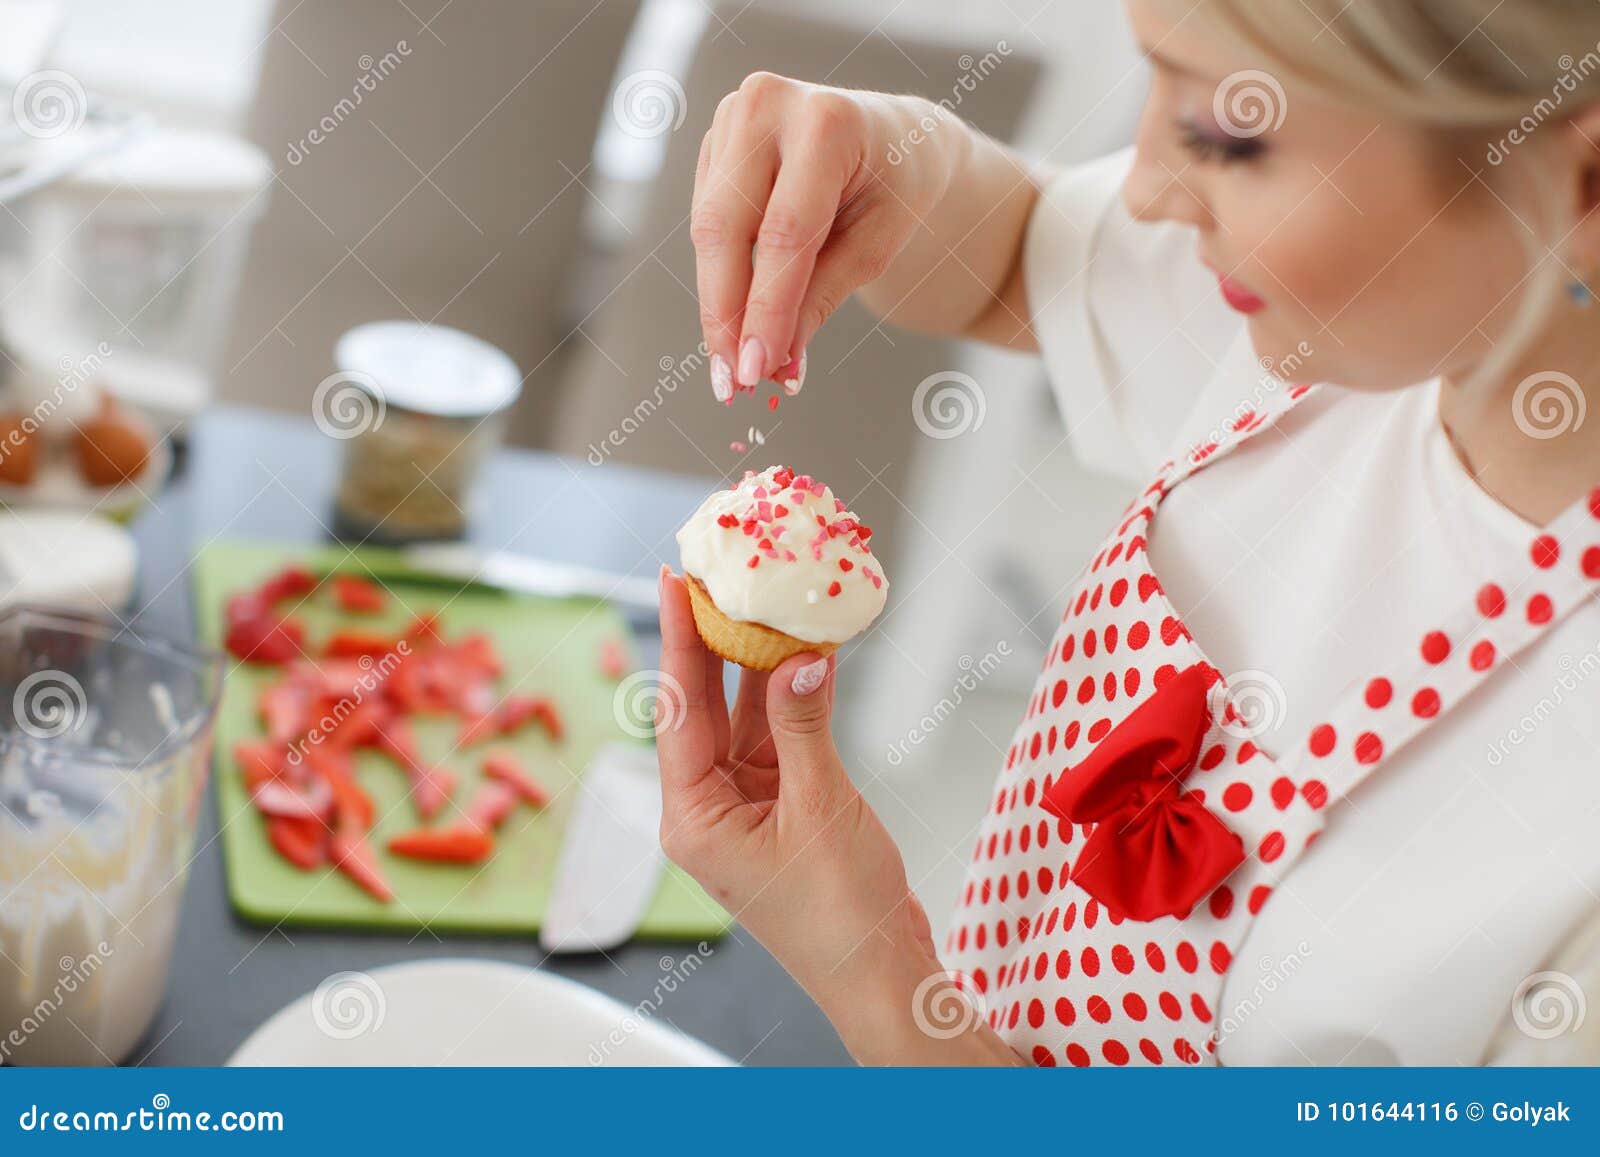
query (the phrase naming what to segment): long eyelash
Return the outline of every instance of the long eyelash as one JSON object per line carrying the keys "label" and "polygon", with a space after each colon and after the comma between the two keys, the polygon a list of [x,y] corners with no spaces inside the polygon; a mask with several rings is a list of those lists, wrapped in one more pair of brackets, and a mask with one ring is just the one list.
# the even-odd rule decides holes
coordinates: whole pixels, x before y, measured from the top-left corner
{"label": "long eyelash", "polygon": [[1191,122],[1179,120],[1173,123],[1182,145],[1197,161],[1203,163],[1214,162],[1225,165],[1236,162],[1246,162],[1260,157],[1267,148],[1258,138],[1229,136],[1221,139],[1204,134]]}

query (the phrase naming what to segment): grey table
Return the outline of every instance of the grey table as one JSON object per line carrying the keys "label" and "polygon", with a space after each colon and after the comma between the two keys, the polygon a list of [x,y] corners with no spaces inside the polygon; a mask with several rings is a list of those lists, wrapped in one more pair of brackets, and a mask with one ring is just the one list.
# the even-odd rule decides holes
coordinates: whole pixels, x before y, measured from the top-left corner
{"label": "grey table", "polygon": [[[663,942],[634,942],[613,953],[545,959],[535,942],[529,940],[347,933],[298,928],[275,932],[241,921],[228,905],[214,804],[209,801],[203,812],[164,1008],[134,1058],[146,1065],[220,1065],[260,1022],[334,972],[428,958],[466,956],[540,966],[589,985],[633,1007],[652,994],[668,957],[678,961],[693,949]],[[188,638],[194,631],[188,566],[199,546],[214,538],[253,538],[308,544],[329,539],[340,445],[318,432],[311,422],[240,408],[218,408],[197,423],[176,479],[132,526],[140,549],[140,626]],[[703,480],[510,450],[491,462],[470,536],[475,544],[645,575],[677,557],[671,534],[706,493]],[[735,928],[662,1006],[656,1015],[747,1064],[848,1064],[838,1037],[805,995],[754,940]],[[659,640],[640,635],[646,653]]]}

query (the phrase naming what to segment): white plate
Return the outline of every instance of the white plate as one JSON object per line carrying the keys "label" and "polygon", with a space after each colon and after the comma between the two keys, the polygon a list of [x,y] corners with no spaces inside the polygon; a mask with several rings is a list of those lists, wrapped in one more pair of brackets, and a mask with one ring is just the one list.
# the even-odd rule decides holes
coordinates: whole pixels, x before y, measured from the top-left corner
{"label": "white plate", "polygon": [[[392,965],[366,973],[338,972],[261,1024],[228,1060],[230,1066],[594,1066],[725,1066],[732,1063],[726,1056],[673,1028],[646,1008],[632,1009],[586,986],[542,970],[487,960],[445,959]],[[672,993],[657,986],[658,1011],[670,1015]],[[679,988],[696,983],[691,974],[676,980]]]}
{"label": "white plate", "polygon": [[91,512],[120,521],[129,518],[160,490],[173,466],[173,451],[168,439],[162,438],[156,441],[144,470],[133,480],[108,487],[92,487],[82,480],[67,451],[55,446],[46,448],[36,477],[26,486],[0,482],[0,503],[19,509],[31,508]]}

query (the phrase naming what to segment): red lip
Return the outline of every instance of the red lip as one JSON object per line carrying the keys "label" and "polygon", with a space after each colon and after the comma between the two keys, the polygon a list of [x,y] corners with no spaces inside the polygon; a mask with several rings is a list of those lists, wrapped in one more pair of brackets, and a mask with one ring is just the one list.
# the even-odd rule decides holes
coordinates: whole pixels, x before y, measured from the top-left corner
{"label": "red lip", "polygon": [[1224,275],[1218,273],[1217,277],[1219,289],[1228,305],[1235,310],[1244,314],[1252,314],[1266,307],[1266,302],[1248,289]]}

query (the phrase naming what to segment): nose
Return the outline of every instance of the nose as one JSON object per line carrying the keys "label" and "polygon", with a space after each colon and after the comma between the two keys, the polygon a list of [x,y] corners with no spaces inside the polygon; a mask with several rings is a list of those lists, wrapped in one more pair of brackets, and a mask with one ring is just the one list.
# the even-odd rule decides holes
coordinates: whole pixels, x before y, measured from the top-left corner
{"label": "nose", "polygon": [[1195,170],[1186,153],[1163,142],[1153,115],[1148,110],[1140,124],[1134,160],[1122,188],[1123,203],[1132,219],[1145,223],[1172,221],[1203,228],[1213,224],[1213,218],[1199,191],[1203,175]]}

